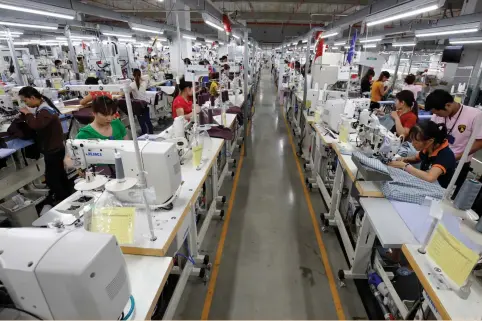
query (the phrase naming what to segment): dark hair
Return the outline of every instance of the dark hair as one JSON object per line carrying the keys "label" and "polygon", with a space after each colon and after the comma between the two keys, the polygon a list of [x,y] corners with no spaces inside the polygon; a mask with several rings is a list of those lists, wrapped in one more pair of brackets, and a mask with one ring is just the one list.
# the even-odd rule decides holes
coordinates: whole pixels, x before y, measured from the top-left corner
{"label": "dark hair", "polygon": [[227,56],[225,55],[221,57],[220,60],[221,61],[227,60]]}
{"label": "dark hair", "polygon": [[187,88],[191,88],[193,87],[193,83],[189,81],[185,81],[185,79],[183,76],[180,80],[179,87],[180,91],[182,91]]}
{"label": "dark hair", "polygon": [[115,114],[117,112],[118,106],[117,102],[107,96],[97,96],[92,102],[92,111],[95,113],[99,113],[106,116]]}
{"label": "dark hair", "polygon": [[444,123],[437,124],[432,121],[427,121],[429,122],[420,123],[411,128],[409,135],[410,141],[415,139],[421,141],[426,141],[430,139],[434,139],[435,144],[442,144],[447,137],[447,129]]}
{"label": "dark hair", "polygon": [[191,65],[192,64],[190,59],[188,58],[186,58],[182,61],[184,61],[184,64],[189,65]]}
{"label": "dark hair", "polygon": [[446,91],[441,89],[436,89],[438,90],[435,90],[427,96],[425,104],[425,110],[430,111],[431,109],[440,110],[445,110],[446,108],[446,104],[455,102],[454,101],[454,99],[450,93]]}
{"label": "dark hair", "polygon": [[88,77],[85,81],[85,85],[98,85],[99,83],[99,79],[95,77]]}
{"label": "dark hair", "polygon": [[370,76],[373,77],[375,76],[375,72],[374,69],[368,69],[368,70],[364,76],[363,75],[363,79],[368,79]]}
{"label": "dark hair", "polygon": [[224,64],[223,69],[226,70],[230,70],[230,66],[228,64]]}
{"label": "dark hair", "polygon": [[57,67],[58,64],[62,64],[62,61],[58,59],[57,58],[54,62],[54,63]]}
{"label": "dark hair", "polygon": [[412,85],[415,81],[416,80],[416,76],[412,74],[408,74],[405,79],[405,83],[409,84],[407,85]]}
{"label": "dark hair", "polygon": [[21,88],[18,94],[20,96],[22,96],[28,98],[32,98],[32,97],[43,100],[44,101],[59,114],[62,114],[59,110],[53,103],[50,99],[41,94],[38,90],[33,87],[29,86],[28,86]]}
{"label": "dark hair", "polygon": [[13,65],[9,67],[9,71],[10,73],[14,73],[15,72],[15,68]]}
{"label": "dark hair", "polygon": [[413,92],[409,90],[402,90],[396,94],[396,99],[397,99],[402,102],[405,102],[406,105],[410,107],[412,112],[418,117],[418,105],[416,102]]}
{"label": "dark hair", "polygon": [[383,77],[390,78],[390,73],[387,71],[382,71],[380,74],[379,79],[378,77],[378,81],[382,81]]}
{"label": "dark hair", "polygon": [[[137,68],[133,70],[133,75],[135,79],[136,85],[139,90],[140,87],[140,78],[142,74],[141,73],[140,69],[137,69]],[[138,76],[138,77],[136,76],[137,74]]]}

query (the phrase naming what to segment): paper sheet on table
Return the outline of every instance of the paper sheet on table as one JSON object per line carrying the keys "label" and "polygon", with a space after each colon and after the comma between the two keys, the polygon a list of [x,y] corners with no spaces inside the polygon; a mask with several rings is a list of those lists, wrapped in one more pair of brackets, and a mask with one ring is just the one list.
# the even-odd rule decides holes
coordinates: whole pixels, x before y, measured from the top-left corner
{"label": "paper sheet on table", "polygon": [[442,224],[438,224],[430,241],[427,248],[427,252],[431,258],[445,274],[459,286],[462,286],[480,257],[478,254],[467,247],[455,237],[447,231],[447,230]]}
{"label": "paper sheet on table", "polygon": [[111,234],[115,236],[120,244],[133,244],[134,233],[135,207],[105,207],[105,208],[97,209],[94,216],[92,216],[91,231]]}

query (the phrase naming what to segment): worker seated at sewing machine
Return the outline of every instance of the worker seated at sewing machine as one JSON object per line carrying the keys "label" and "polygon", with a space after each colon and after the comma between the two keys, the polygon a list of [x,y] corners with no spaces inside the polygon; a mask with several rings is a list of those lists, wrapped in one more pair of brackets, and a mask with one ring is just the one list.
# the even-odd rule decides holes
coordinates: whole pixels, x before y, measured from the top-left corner
{"label": "worker seated at sewing machine", "polygon": [[[430,121],[423,124],[418,124],[411,129],[408,136],[418,153],[417,155],[390,162],[390,166],[402,169],[419,178],[429,182],[433,182],[438,181],[442,188],[447,188],[456,168],[456,162],[454,154],[450,148],[447,138],[447,127],[443,124],[437,124]],[[421,162],[420,170],[410,164]]]}
{"label": "worker seated at sewing machine", "polygon": [[[174,100],[172,104],[172,115],[173,119],[179,116],[183,116],[186,120],[190,121],[193,114],[193,103],[192,99],[193,95],[193,86],[192,82],[185,81],[185,77],[181,77],[179,84],[179,88],[180,92]],[[201,110],[197,105],[195,112],[199,112]]]}
{"label": "worker seated at sewing machine", "polygon": [[214,97],[218,97],[219,95],[218,90],[219,86],[216,80],[220,79],[219,78],[219,73],[217,72],[212,72],[214,73],[210,73],[209,78],[211,82],[210,88],[209,91],[210,95]]}
{"label": "worker seated at sewing machine", "polygon": [[396,110],[391,112],[391,116],[395,123],[391,130],[392,133],[395,133],[399,136],[407,137],[411,129],[416,125],[418,118],[418,108],[413,93],[409,90],[403,90],[396,94],[395,105]]}
{"label": "worker seated at sewing machine", "polygon": [[[111,93],[103,91],[91,91],[90,93],[83,98],[80,102],[81,106],[85,106],[92,102],[95,98],[102,96],[106,96],[110,98],[112,98],[112,97]],[[85,85],[99,85],[99,79],[95,77],[88,77],[85,82]]]}
{"label": "worker seated at sewing machine", "polygon": [[92,101],[92,110],[94,117],[94,119],[92,123],[80,129],[75,139],[90,139],[113,140],[119,140],[128,139],[127,135],[127,131],[124,125],[119,118],[116,118],[118,103],[107,96],[99,96]]}

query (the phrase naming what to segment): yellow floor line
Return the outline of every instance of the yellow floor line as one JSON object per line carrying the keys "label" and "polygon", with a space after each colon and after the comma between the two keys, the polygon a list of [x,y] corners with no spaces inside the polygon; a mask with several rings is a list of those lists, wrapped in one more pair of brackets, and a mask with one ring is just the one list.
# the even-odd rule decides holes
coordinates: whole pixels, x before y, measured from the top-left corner
{"label": "yellow floor line", "polygon": [[[201,320],[208,320],[209,315],[211,307],[218,274],[225,242],[227,235],[232,211],[235,200],[238,183],[242,166],[243,166],[244,156],[244,149],[247,142],[245,141],[243,144],[240,155],[239,163],[237,166],[236,172],[229,201],[228,206],[227,212],[225,216],[225,220],[218,245],[210,279],[207,292],[201,317]],[[248,123],[247,130],[248,137],[251,123]]]}
{"label": "yellow floor line", "polygon": [[346,318],[343,309],[338,291],[329,260],[325,245],[322,238],[318,223],[308,190],[305,183],[304,177],[299,160],[296,153],[296,148],[289,127],[282,105],[280,107],[284,120],[293,154],[296,164],[304,194],[308,207],[316,237],[321,256],[322,262],[324,266],[328,280],[330,289],[333,299],[337,315],[339,320],[345,320]]}

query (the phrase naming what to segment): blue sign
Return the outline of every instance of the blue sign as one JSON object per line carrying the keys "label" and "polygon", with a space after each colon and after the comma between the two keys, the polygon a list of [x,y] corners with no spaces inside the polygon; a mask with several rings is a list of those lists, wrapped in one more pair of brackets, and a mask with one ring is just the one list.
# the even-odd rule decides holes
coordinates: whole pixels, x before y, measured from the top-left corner
{"label": "blue sign", "polygon": [[350,42],[350,46],[347,57],[347,61],[350,65],[351,63],[355,53],[355,47],[357,39],[357,30],[356,28],[353,36]]}

